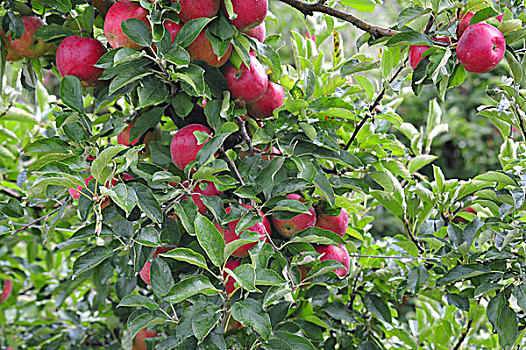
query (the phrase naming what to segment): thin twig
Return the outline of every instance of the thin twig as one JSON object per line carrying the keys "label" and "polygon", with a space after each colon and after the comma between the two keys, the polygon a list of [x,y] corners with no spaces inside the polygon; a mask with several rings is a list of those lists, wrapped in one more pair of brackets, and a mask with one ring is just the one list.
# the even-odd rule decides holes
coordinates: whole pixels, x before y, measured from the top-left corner
{"label": "thin twig", "polygon": [[433,260],[437,261],[441,259],[440,258],[426,257],[422,257],[402,256],[397,256],[377,255],[368,255],[350,254],[350,257],[363,258],[378,258],[387,259],[402,260],[406,259],[413,260]]}
{"label": "thin twig", "polygon": [[219,151],[220,152],[222,156],[224,156],[234,172],[236,176],[240,182],[242,186],[245,186],[245,183],[237,167],[233,161],[231,160],[223,149],[224,148],[220,148]]}
{"label": "thin twig", "polygon": [[465,340],[467,336],[472,325],[472,321],[474,320],[469,320],[466,329],[461,335],[453,349],[454,350],[459,350],[462,344]]}
{"label": "thin twig", "polygon": [[333,8],[324,4],[324,1],[319,1],[315,3],[309,3],[298,0],[279,0],[295,8],[301,12],[306,16],[313,15],[314,12],[324,13],[336,18],[343,20],[350,23],[354,26],[370,34],[372,37],[377,38],[388,36],[392,36],[400,32],[398,31],[369,24],[361,19],[350,14]]}
{"label": "thin twig", "polygon": [[[346,145],[345,144],[344,150],[348,150],[356,138],[358,133],[368,120],[368,119],[372,117],[376,108],[380,103],[384,96],[387,91],[387,87],[385,85],[382,90],[373,103],[369,107],[368,112],[360,122],[355,129],[351,137]],[[395,73],[388,83],[391,84],[398,76],[401,72],[405,66],[408,59],[407,58],[404,62]]]}
{"label": "thin twig", "polygon": [[249,135],[248,134],[246,127],[246,123],[241,116],[236,116],[236,119],[238,124],[240,128],[240,132],[243,139],[248,146],[249,148],[249,152],[253,153],[252,152],[254,151],[254,147],[252,145],[252,141]]}
{"label": "thin twig", "polygon": [[51,212],[45,215],[34,220],[28,224],[24,225],[23,227],[11,233],[12,234],[16,234],[23,231],[37,223],[51,216],[57,212],[61,209],[62,205],[55,209]]}
{"label": "thin twig", "polygon": [[413,233],[409,225],[409,223],[406,219],[404,223],[404,224],[408,234],[410,238],[416,246],[419,252],[421,253],[425,252],[424,248],[422,248],[419,242],[416,237]]}

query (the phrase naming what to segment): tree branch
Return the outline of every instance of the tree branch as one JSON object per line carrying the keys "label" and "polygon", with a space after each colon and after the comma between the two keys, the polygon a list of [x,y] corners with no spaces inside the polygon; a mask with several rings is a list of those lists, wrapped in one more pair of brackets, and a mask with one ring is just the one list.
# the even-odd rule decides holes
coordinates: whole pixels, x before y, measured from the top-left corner
{"label": "tree branch", "polygon": [[458,341],[454,347],[453,350],[459,350],[462,344],[465,340],[467,336],[472,325],[472,320],[469,320],[466,329],[461,335],[461,336],[458,340]]}
{"label": "tree branch", "polygon": [[295,8],[301,12],[306,16],[313,15],[314,12],[324,13],[350,23],[354,26],[370,34],[374,38],[378,38],[386,36],[392,36],[400,32],[399,31],[372,25],[350,14],[333,8],[329,6],[325,5],[323,1],[318,1],[314,3],[309,3],[299,0],[278,0],[289,5],[290,6]]}
{"label": "tree branch", "polygon": [[61,209],[62,205],[67,204],[67,201],[55,209],[51,212],[45,215],[34,220],[28,224],[25,225],[21,228],[11,233],[12,234],[16,234],[23,231],[37,223],[51,216],[57,212]]}

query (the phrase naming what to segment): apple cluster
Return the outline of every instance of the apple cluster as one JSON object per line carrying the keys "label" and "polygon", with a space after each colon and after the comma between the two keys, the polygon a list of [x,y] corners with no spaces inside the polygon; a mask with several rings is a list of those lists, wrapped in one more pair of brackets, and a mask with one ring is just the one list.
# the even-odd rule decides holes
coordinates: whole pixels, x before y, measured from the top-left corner
{"label": "apple cluster", "polygon": [[[504,56],[506,48],[506,43],[503,35],[496,27],[484,22],[480,22],[470,25],[472,19],[475,14],[472,12],[467,12],[457,20],[457,40],[456,53],[459,60],[466,71],[474,73],[485,73],[494,69],[500,62]],[[430,47],[426,45],[412,45],[409,51],[409,62],[412,68],[416,69],[420,61],[426,56],[425,53]],[[453,38],[444,37],[432,38],[435,41],[450,43]],[[498,21],[502,22],[504,15],[495,16]]]}

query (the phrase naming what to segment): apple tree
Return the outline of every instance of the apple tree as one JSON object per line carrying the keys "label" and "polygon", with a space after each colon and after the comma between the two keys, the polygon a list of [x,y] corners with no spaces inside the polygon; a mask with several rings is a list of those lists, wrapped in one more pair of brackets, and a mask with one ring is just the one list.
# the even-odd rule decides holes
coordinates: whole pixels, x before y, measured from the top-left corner
{"label": "apple tree", "polygon": [[[526,342],[526,255],[524,239],[526,144],[526,95],[524,91],[525,9],[522,1],[222,0],[35,0],[2,2],[0,66],[0,194],[0,349],[503,349],[521,348]],[[463,164],[451,167],[434,154],[449,151],[440,145],[461,124],[471,131],[465,140],[479,145],[481,124],[490,130],[491,137],[473,159],[492,158],[475,173]],[[477,121],[463,120],[459,111],[471,110]]]}

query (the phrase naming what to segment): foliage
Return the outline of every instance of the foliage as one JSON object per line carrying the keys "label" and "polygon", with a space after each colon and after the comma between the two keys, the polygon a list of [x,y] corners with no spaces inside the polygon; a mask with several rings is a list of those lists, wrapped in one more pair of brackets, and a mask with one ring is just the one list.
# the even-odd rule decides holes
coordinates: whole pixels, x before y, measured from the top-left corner
{"label": "foliage", "polygon": [[[0,305],[0,348],[31,349],[130,349],[134,336],[143,328],[155,329],[160,336],[146,340],[149,349],[517,349],[524,343],[526,306],[524,219],[526,144],[524,76],[524,6],[519,1],[399,1],[403,8],[389,24],[397,33],[391,37],[362,33],[356,40],[356,50],[347,48],[349,23],[323,13],[311,21],[279,1],[273,0],[267,23],[273,34],[263,44],[234,29],[223,12],[215,19],[197,19],[186,23],[173,44],[163,21],[177,18],[178,3],[139,1],[148,11],[153,30],[136,20],[123,24],[124,33],[145,49],[112,48],[97,63],[104,71],[98,86],[84,89],[76,76],[60,77],[52,54],[7,64],[5,44],[2,40],[2,103],[0,109],[0,162],[1,182],[0,279],[14,280],[14,295]],[[285,86],[286,102],[267,120],[248,118],[245,104],[231,96],[221,70],[191,59],[187,48],[204,28],[217,53],[233,44],[238,60],[247,62],[253,49],[268,69],[271,80]],[[92,36],[105,43],[102,10],[91,1],[41,0],[26,3],[10,0],[1,8],[3,30],[17,37],[24,31],[20,18],[31,13],[47,20],[36,36],[57,46],[68,35]],[[474,77],[463,69],[455,55],[457,17],[463,7],[476,12],[473,23],[504,12],[503,22],[488,19],[505,34],[507,57],[495,72]],[[268,242],[246,230],[241,241],[225,244],[218,227],[237,220],[239,233],[265,218],[290,218],[306,212],[312,203],[319,213],[347,209],[350,224],[344,237],[313,227],[285,239],[273,229]],[[182,171],[175,167],[170,156],[170,141],[176,130],[193,123],[208,124],[214,136],[196,135],[204,145],[195,160]],[[341,279],[332,271],[342,264],[320,260],[314,244],[343,244],[352,255],[349,275]],[[409,44],[433,44],[431,37],[452,37],[453,44],[431,46],[431,56],[413,70],[407,63]],[[317,2],[344,11],[381,11],[380,1],[336,1]],[[203,216],[190,198],[203,180],[213,182],[222,195],[201,197],[208,211]],[[448,141],[469,145],[471,163],[451,165],[447,162]],[[236,270],[224,266],[240,244],[257,243]],[[132,122],[130,140],[140,139],[134,146],[119,145],[116,137]],[[151,287],[138,275],[146,262],[151,262]],[[162,136],[144,146],[146,134],[159,124]],[[229,298],[224,289],[228,278],[235,278],[236,292]],[[307,201],[300,205],[284,198],[289,193],[300,193]],[[154,258],[154,251],[161,246],[177,247]],[[72,198],[69,189],[80,188],[79,200]],[[479,128],[484,130],[491,142],[481,142]],[[302,280],[301,265],[312,268]],[[253,205],[257,210],[248,212],[240,203]],[[316,35],[315,41],[305,36],[306,29]],[[466,112],[476,121],[464,120]]]}

